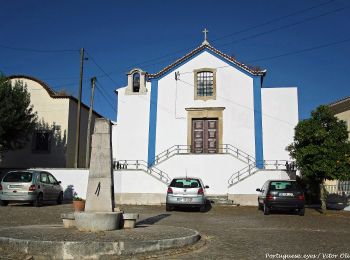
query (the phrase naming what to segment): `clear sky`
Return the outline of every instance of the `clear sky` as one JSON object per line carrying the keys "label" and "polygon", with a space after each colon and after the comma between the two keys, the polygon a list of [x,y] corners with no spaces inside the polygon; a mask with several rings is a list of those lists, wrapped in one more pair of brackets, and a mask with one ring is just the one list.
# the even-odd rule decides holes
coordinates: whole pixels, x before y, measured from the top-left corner
{"label": "clear sky", "polygon": [[114,121],[116,117],[116,98],[113,90],[127,84],[126,72],[137,66],[150,73],[156,72],[201,44],[203,40],[203,28],[209,29],[208,39],[211,45],[229,55],[234,55],[239,61],[267,69],[267,74],[264,81],[264,87],[280,87],[297,86],[299,97],[299,114],[301,119],[309,117],[311,110],[321,104],[327,104],[350,95],[349,75],[350,71],[350,1],[344,0],[259,0],[231,1],[184,0],[168,1],[164,0],[130,1],[73,1],[69,0],[51,1],[14,0],[10,1],[1,0],[0,13],[0,69],[5,75],[22,74],[32,76],[44,81],[55,90],[64,89],[77,97],[79,78],[79,49],[84,47],[90,60],[85,61],[84,68],[83,101],[88,105],[90,93],[90,77],[97,76],[98,83],[95,100],[95,110]]}

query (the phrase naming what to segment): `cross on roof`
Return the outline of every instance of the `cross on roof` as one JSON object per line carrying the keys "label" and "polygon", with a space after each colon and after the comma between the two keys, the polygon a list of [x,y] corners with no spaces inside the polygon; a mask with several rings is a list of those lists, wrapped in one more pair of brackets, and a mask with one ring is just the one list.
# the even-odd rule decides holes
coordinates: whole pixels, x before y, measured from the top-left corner
{"label": "cross on roof", "polygon": [[204,40],[202,44],[205,45],[203,44],[208,44],[209,46],[209,42],[207,40],[207,33],[209,32],[206,28],[202,31],[204,34]]}

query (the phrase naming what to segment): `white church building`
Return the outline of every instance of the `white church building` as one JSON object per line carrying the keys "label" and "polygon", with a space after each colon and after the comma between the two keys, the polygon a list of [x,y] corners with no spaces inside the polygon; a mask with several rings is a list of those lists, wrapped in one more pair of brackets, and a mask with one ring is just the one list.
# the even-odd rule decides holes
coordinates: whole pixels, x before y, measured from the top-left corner
{"label": "white church building", "polygon": [[285,147],[293,141],[294,128],[298,122],[298,100],[296,87],[284,87],[268,88],[263,86],[264,79],[267,75],[267,71],[249,67],[216,49],[207,41],[205,32],[205,41],[198,47],[156,73],[147,72],[138,67],[128,72],[128,86],[117,89],[118,99],[118,121],[113,127],[113,157],[116,162],[115,181],[116,202],[128,204],[164,204],[167,187],[173,177],[185,176],[198,177],[209,187],[206,191],[208,195],[224,196],[242,205],[257,205],[257,190],[267,179],[292,179],[294,172],[287,169],[291,159]]}

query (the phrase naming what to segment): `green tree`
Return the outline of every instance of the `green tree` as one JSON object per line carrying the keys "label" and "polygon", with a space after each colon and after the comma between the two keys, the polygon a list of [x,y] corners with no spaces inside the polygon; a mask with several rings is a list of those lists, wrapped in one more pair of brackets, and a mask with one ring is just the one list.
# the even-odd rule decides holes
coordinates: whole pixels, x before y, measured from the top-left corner
{"label": "green tree", "polygon": [[295,129],[294,142],[287,147],[291,157],[296,160],[297,166],[300,171],[303,178],[316,183],[320,186],[320,197],[322,204],[322,210],[326,210],[326,194],[324,184],[324,180],[346,180],[350,179],[350,144],[348,140],[348,133],[345,122],[337,119],[328,106],[323,105],[312,111],[311,118],[299,122]]}
{"label": "green tree", "polygon": [[30,103],[30,96],[25,85],[21,82],[17,81],[12,85],[10,80],[2,75],[0,75],[0,156],[3,151],[19,149],[23,147],[29,140],[29,136],[35,127],[36,126],[37,114],[33,111],[33,107]]}

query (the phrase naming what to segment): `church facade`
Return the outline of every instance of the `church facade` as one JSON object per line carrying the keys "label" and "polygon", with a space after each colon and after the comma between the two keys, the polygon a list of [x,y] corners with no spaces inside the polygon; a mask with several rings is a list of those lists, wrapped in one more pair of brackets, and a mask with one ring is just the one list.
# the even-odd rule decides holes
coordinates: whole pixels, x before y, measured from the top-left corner
{"label": "church facade", "polygon": [[172,178],[182,176],[200,177],[205,185],[209,185],[207,194],[225,196],[237,203],[245,205],[255,205],[257,197],[256,188],[260,188],[267,179],[286,179],[293,178],[293,171],[288,153],[284,148],[293,141],[294,129],[298,121],[298,100],[296,87],[276,88],[265,88],[262,83],[267,74],[266,70],[252,68],[223,53],[212,46],[205,40],[200,46],[160,71],[152,74],[139,68],[132,69],[128,75],[128,85],[117,90],[118,98],[118,116],[117,123],[113,128],[113,156],[116,162],[115,189],[117,202],[129,204],[158,204],[164,202],[167,186]]}

